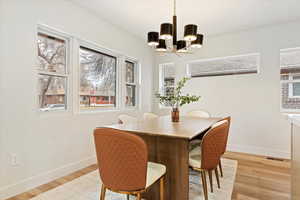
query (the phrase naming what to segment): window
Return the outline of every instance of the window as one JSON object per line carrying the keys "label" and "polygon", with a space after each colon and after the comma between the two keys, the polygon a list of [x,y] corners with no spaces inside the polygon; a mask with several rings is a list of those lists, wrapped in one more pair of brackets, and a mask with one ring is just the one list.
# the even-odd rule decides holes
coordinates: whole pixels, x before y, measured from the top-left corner
{"label": "window", "polygon": [[281,71],[280,69],[281,77],[281,107],[283,111],[299,111],[300,109],[300,48],[298,49],[291,49],[281,50],[280,57],[280,65]]}
{"label": "window", "polygon": [[160,77],[159,82],[160,93],[163,95],[170,95],[174,94],[175,86],[175,78],[176,74],[175,69],[175,65],[172,63],[167,63],[165,64],[160,64],[159,67],[160,74],[159,77]]}
{"label": "window", "polygon": [[137,86],[136,84],[137,80],[136,76],[137,72],[137,67],[135,63],[130,61],[125,61],[125,75],[126,93],[125,106],[128,107],[132,107],[136,106],[136,96]]}
{"label": "window", "polygon": [[68,41],[64,38],[57,35],[58,34],[46,33],[39,31],[37,38],[37,46],[38,56],[37,60],[38,64],[38,89],[39,109],[43,111],[66,110],[67,106],[67,94],[68,68]]}
{"label": "window", "polygon": [[219,76],[230,75],[243,74],[247,74],[258,73],[259,64],[260,60],[260,55],[258,54],[250,54],[248,55],[233,56],[229,57],[221,58],[208,59],[204,60],[194,61],[188,64],[188,69],[187,69],[189,77],[198,77]]}
{"label": "window", "polygon": [[80,108],[84,110],[85,109],[99,109],[97,108],[107,109],[116,108],[116,80],[117,61],[116,57],[107,54],[91,49],[81,46],[79,50],[80,56]]}

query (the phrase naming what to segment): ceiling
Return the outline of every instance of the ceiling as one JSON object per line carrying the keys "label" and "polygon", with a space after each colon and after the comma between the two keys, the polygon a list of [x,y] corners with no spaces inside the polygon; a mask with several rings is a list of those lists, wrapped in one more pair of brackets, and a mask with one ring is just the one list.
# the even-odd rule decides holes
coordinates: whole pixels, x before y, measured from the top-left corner
{"label": "ceiling", "polygon": [[[198,31],[207,35],[214,35],[248,29],[263,26],[292,21],[300,19],[300,0],[177,0],[177,10],[179,38],[182,38],[183,26],[186,24],[194,23],[198,25]],[[93,11],[100,17],[115,25],[116,25],[146,40],[147,31],[158,31],[161,23],[166,22],[171,22],[173,11],[173,0],[71,0],[81,6]]]}

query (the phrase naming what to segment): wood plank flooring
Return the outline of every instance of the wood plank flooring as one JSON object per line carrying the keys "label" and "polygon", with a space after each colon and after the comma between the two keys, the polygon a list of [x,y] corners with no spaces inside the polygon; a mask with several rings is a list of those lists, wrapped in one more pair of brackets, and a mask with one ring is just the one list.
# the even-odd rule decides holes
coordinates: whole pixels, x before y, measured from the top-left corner
{"label": "wood plank flooring", "polygon": [[[265,157],[259,156],[240,153],[226,152],[225,157],[230,159],[234,159],[238,161],[238,167],[236,180],[232,197],[232,200],[290,200],[290,162],[289,160],[278,161],[276,160],[270,160]],[[49,183],[38,187],[24,193],[8,199],[6,200],[27,200],[56,187],[73,180],[97,169],[97,165],[91,165],[91,166],[73,173],[67,176],[60,178]]]}
{"label": "wood plank flooring", "polygon": [[276,160],[270,160],[265,157],[239,153],[233,153],[229,152],[224,156],[227,158],[238,160],[238,166],[236,179],[233,193],[232,200],[290,200],[291,182],[291,174],[290,176],[291,168],[291,164],[289,160],[284,160],[280,161]]}

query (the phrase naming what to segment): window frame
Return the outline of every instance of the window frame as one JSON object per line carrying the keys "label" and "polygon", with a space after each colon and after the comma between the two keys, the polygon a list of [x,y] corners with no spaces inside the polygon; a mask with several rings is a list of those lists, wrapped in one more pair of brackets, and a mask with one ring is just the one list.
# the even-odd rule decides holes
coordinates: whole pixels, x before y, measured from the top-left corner
{"label": "window frame", "polygon": [[279,80],[280,96],[280,109],[281,113],[300,113],[300,109],[289,109],[283,108],[282,95],[282,85],[286,83],[290,85],[288,85],[289,89],[289,95],[288,93],[289,98],[300,98],[300,96],[298,97],[299,96],[290,97],[290,88],[293,83],[300,83],[300,79],[293,80],[295,79],[291,78],[296,75],[300,75],[300,74],[289,74],[289,79],[287,80],[281,80],[281,70],[282,68],[280,60],[281,58],[281,53],[292,51],[300,51],[300,47],[295,47],[297,48],[290,48],[280,49],[279,54],[279,76],[280,82]]}
{"label": "window frame", "polygon": [[[122,65],[122,55],[113,51],[91,42],[79,39],[77,39],[78,43],[77,50],[78,52],[77,56],[78,64],[78,70],[77,87],[76,91],[77,95],[77,108],[79,113],[91,113],[104,112],[115,111],[119,111],[121,110],[123,106],[121,104],[121,94],[120,85],[122,81],[120,78],[122,76],[120,76]],[[80,84],[81,86],[80,77],[81,73],[80,58],[80,49],[81,47],[89,49],[92,51],[108,56],[113,57],[116,59],[116,80],[115,84],[116,86],[116,90],[115,95],[116,95],[115,99],[116,103],[114,107],[103,108],[87,109],[85,110],[81,109],[80,102]]]}
{"label": "window frame", "polygon": [[[134,110],[138,108],[140,104],[139,100],[140,98],[139,93],[140,95],[140,65],[138,60],[129,57],[125,57],[124,60],[124,75],[123,73],[124,80],[122,84],[124,86],[123,89],[124,91],[122,96],[124,108],[126,110]],[[134,86],[135,86],[135,105],[133,106],[127,106],[126,103],[127,85]],[[126,79],[126,70],[127,70],[126,66],[126,62],[128,62],[134,64],[134,82],[132,83],[128,83]]]}
{"label": "window frame", "polygon": [[288,79],[289,81],[288,82],[289,86],[288,84],[289,89],[288,94],[289,92],[289,98],[300,98],[300,95],[294,95],[294,84],[296,83],[300,83],[300,80],[294,79],[294,76],[300,76],[296,74],[289,74],[289,79]]}
{"label": "window frame", "polygon": [[[174,83],[173,87],[175,91],[176,83],[176,79],[177,81],[176,74],[176,70],[175,66],[176,67],[175,63],[171,62],[167,62],[169,63],[163,63],[159,64],[158,69],[159,67],[159,90],[158,90],[160,94],[164,94],[165,89],[164,82],[165,84],[164,80],[165,82],[165,77],[164,73],[165,73],[163,68],[166,66],[171,65],[175,68]],[[159,108],[162,109],[171,108],[171,106],[167,106],[160,103],[157,104],[159,104]]]}
{"label": "window frame", "polygon": [[[214,77],[222,76],[241,75],[253,75],[258,74],[260,73],[261,59],[261,54],[259,53],[250,53],[248,54],[243,54],[230,56],[220,57],[211,58],[207,58],[196,60],[191,61],[186,64],[186,75],[191,78],[195,78]],[[248,57],[251,56],[257,56],[257,66],[256,70],[242,72],[241,70],[237,72],[229,71],[215,71],[214,73],[210,72],[209,72],[205,75],[206,74],[200,75],[192,75],[191,72],[190,65],[194,64],[195,63],[208,62],[224,60],[235,58],[239,58]]]}
{"label": "window frame", "polygon": [[[70,112],[72,108],[72,104],[70,100],[70,88],[72,76],[71,70],[72,60],[72,36],[63,32],[47,26],[46,25],[38,24],[36,29],[35,38],[35,58],[38,59],[38,47],[37,43],[39,35],[39,34],[43,34],[52,37],[62,40],[65,42],[66,50],[66,58],[65,56],[66,61],[65,66],[65,73],[58,73],[52,72],[42,71],[38,69],[38,64],[36,64],[36,81],[37,79],[36,86],[37,86],[36,105],[37,112],[42,113],[52,113],[61,112],[65,113]],[[50,76],[54,77],[65,78],[65,95],[64,99],[65,103],[65,109],[57,110],[49,110],[45,111],[41,110],[40,106],[39,97],[39,93],[38,88],[39,80],[38,80],[40,75],[45,76]]]}

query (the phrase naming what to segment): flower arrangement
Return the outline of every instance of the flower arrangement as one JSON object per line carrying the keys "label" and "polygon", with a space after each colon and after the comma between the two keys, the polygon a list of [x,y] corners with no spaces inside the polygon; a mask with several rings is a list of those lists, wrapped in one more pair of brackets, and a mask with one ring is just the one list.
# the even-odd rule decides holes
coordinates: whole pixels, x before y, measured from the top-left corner
{"label": "flower arrangement", "polygon": [[181,107],[184,105],[199,101],[199,100],[201,97],[199,96],[187,94],[185,95],[182,94],[182,90],[188,80],[190,80],[190,78],[183,77],[178,83],[177,81],[177,83],[173,93],[165,95],[162,95],[158,93],[157,92],[156,96],[159,100],[160,103],[166,106],[171,106],[172,108],[172,121],[174,122],[178,122],[179,120],[179,107]]}

